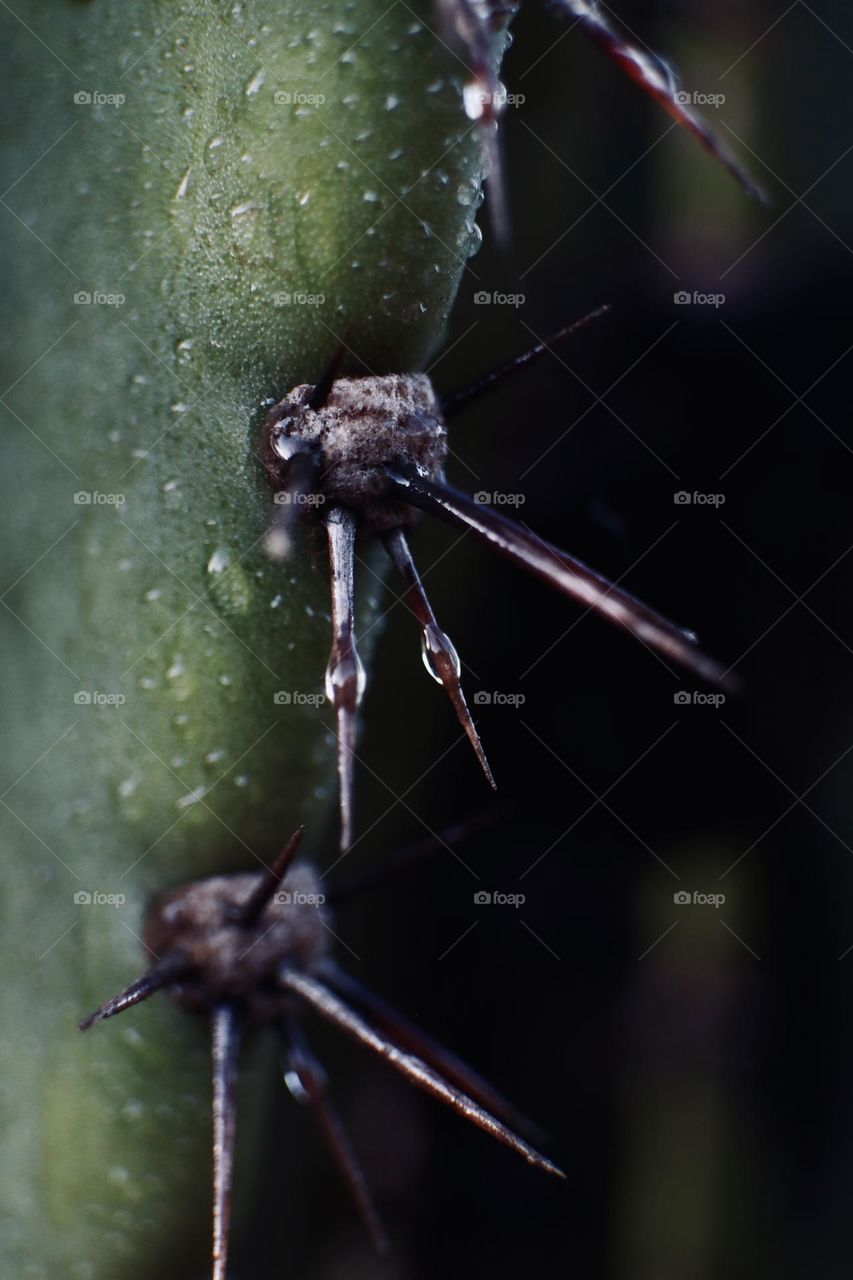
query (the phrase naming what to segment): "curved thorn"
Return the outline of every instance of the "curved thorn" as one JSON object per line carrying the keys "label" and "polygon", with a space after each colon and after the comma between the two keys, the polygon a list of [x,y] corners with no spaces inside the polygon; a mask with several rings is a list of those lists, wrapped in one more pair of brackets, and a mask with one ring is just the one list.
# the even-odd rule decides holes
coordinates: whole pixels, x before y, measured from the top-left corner
{"label": "curved thorn", "polygon": [[472,384],[453,393],[441,401],[442,415],[447,418],[462,410],[488,392],[497,387],[518,373],[534,364],[551,352],[553,347],[570,338],[589,324],[610,312],[612,306],[604,304],[560,329],[544,341],[536,344],[527,351],[501,364]]}
{"label": "curved thorn", "polygon": [[400,464],[389,474],[394,490],[414,505],[472,533],[505,556],[555,588],[624,628],[649,647],[693,671],[708,681],[732,688],[734,682],[723,667],[696,647],[694,634],[677,626],[581,562],[536,536],[532,531],[447,485],[437,485],[419,475],[414,467]]}
{"label": "curved thorn", "polygon": [[79,1030],[85,1031],[95,1024],[118,1014],[150,997],[186,970],[186,963],[181,957],[173,956],[159,961],[144,975],[132,983],[119,994],[104,1003],[95,1011],[79,1023]]}
{"label": "curved thorn", "polygon": [[456,712],[458,719],[468,738],[489,785],[496,791],[496,784],[461,686],[461,664],[456,650],[449,638],[439,627],[411,554],[403,529],[396,529],[383,536],[384,545],[405,583],[404,598],[422,627],[422,651],[424,664],[434,679],[444,687]]}
{"label": "curved thorn", "polygon": [[326,695],[336,710],[338,746],[338,767],[340,794],[341,850],[345,853],[352,844],[354,825],[354,758],[356,715],[365,688],[366,678],[356,647],[354,608],[354,548],[357,522],[351,512],[341,507],[333,507],[325,517],[330,553],[333,640],[325,681]]}
{"label": "curved thorn", "polygon": [[212,1248],[213,1280],[226,1280],[227,1273],[236,1124],[236,1098],[238,1063],[241,1030],[239,1014],[233,1005],[221,1005],[212,1014],[213,1146],[213,1243]]}
{"label": "curved thorn", "polygon": [[559,4],[571,14],[589,37],[636,83],[661,105],[676,122],[684,127],[735,179],[747,194],[767,204],[766,192],[752,177],[745,166],[734,156],[711,127],[690,103],[690,95],[680,93],[675,76],[663,60],[622,36],[606,17],[603,6],[588,0],[558,0]]}
{"label": "curved thorn", "polygon": [[284,1025],[290,1070],[297,1077],[300,1093],[288,1084],[296,1099],[311,1106],[330,1151],[377,1251],[382,1254],[388,1252],[389,1242],[382,1221],[372,1198],[366,1178],[342,1122],[327,1093],[325,1072],[308,1047],[301,1032],[294,1019],[288,1019]]}
{"label": "curved thorn", "polygon": [[302,973],[285,968],[278,975],[282,985],[300,996],[319,1013],[386,1061],[418,1087],[433,1096],[516,1152],[532,1165],[561,1178],[566,1176],[554,1163],[541,1154],[462,1091],[448,1082],[418,1057],[404,1051],[378,1033],[322,983]]}

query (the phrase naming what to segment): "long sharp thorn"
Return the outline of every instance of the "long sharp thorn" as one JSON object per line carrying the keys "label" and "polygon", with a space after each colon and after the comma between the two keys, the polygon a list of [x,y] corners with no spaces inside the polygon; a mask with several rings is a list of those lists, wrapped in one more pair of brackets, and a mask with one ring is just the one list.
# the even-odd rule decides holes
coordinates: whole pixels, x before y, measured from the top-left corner
{"label": "long sharp thorn", "polygon": [[235,912],[234,921],[244,928],[249,928],[256,922],[273,895],[288,873],[305,832],[304,826],[300,824],[270,868],[265,868],[257,885],[246,902]]}
{"label": "long sharp thorn", "polygon": [[437,6],[444,39],[461,46],[467,56],[469,76],[463,90],[463,99],[466,116],[480,128],[488,164],[487,176],[490,220],[498,245],[505,246],[509,238],[509,219],[505,175],[499,131],[499,117],[505,104],[502,95],[502,88],[495,69],[494,44],[496,29],[482,15],[482,6],[475,0],[438,0]]}
{"label": "long sharp thorn", "polygon": [[313,446],[297,439],[281,441],[277,447],[279,451],[286,446],[292,446],[287,469],[286,486],[276,492],[274,499],[275,505],[275,514],[264,541],[264,549],[271,559],[282,561],[289,555],[292,545],[292,531],[295,524],[315,489],[321,464],[320,454]]}
{"label": "long sharp thorn", "polygon": [[490,786],[496,790],[496,784],[461,686],[461,664],[456,650],[449,638],[439,627],[412,557],[405,534],[400,528],[385,534],[384,541],[387,551],[405,583],[405,600],[422,627],[422,649],[424,664],[435,680],[442,685],[447,693]]}
{"label": "long sharp thorn", "polygon": [[85,1031],[95,1024],[116,1015],[145,1000],[160,990],[185,970],[185,962],[177,957],[169,957],[158,962],[143,976],[131,984],[122,992],[104,1003],[95,1011],[79,1023],[80,1030]]}
{"label": "long sharp thorn", "polygon": [[559,1168],[462,1091],[451,1084],[418,1057],[405,1051],[378,1033],[324,984],[305,974],[285,968],[280,972],[279,979],[283,986],[297,994],[319,1013],[386,1061],[418,1087],[433,1096],[516,1152],[532,1165],[562,1178],[566,1177]]}
{"label": "long sharp thorn", "polygon": [[448,418],[525,369],[535,364],[552,351],[553,347],[569,339],[589,324],[607,314],[611,309],[610,304],[604,304],[562,328],[542,342],[538,343],[527,351],[501,364],[474,383],[442,399],[441,407],[444,418]]}
{"label": "long sharp thorn", "polygon": [[410,872],[427,859],[433,857],[442,850],[447,852],[452,845],[491,827],[502,821],[511,810],[508,805],[498,805],[430,834],[389,858],[384,858],[381,862],[366,870],[361,871],[330,886],[326,895],[327,902],[335,909],[370,891],[395,879],[400,875]]}
{"label": "long sharp thorn", "polygon": [[736,687],[724,667],[697,648],[694,634],[672,623],[582,563],[536,536],[532,531],[447,485],[437,485],[419,475],[413,466],[399,464],[391,474],[392,487],[412,504],[474,534],[506,557],[555,588],[624,628],[649,647],[710,681],[725,687]]}
{"label": "long sharp thorn", "polygon": [[325,1072],[308,1048],[300,1031],[293,1020],[289,1020],[285,1028],[290,1068],[296,1077],[303,1096],[294,1095],[311,1106],[330,1151],[377,1251],[384,1254],[388,1251],[389,1243],[383,1224],[372,1198],[366,1178],[341,1120],[327,1094]]}
{"label": "long sharp thorn", "polygon": [[221,1005],[215,1009],[212,1016],[213,1108],[213,1213],[212,1280],[226,1280],[228,1260],[236,1123],[236,1098],[238,1059],[241,1035],[240,1016],[232,1005]]}
{"label": "long sharp thorn", "polygon": [[590,0],[558,0],[559,4],[574,17],[587,35],[682,126],[733,176],[747,194],[766,203],[766,193],[691,104],[689,94],[680,93],[677,82],[670,68],[659,58],[622,36],[608,20],[603,6]]}
{"label": "long sharp thorn", "polygon": [[343,507],[333,507],[325,517],[328,538],[331,570],[333,643],[326,673],[326,695],[336,710],[338,746],[338,767],[340,794],[341,851],[346,852],[352,844],[354,825],[354,758],[356,715],[365,687],[365,673],[356,649],[354,607],[354,549],[356,533],[355,517]]}
{"label": "long sharp thorn", "polygon": [[534,1140],[542,1140],[544,1136],[539,1129],[493,1086],[457,1056],[379,996],[331,961],[323,967],[323,975],[336,992],[363,1010],[370,1018],[374,1026],[402,1049],[418,1057],[444,1079],[461,1090],[480,1105],[517,1130],[521,1131]]}
{"label": "long sharp thorn", "polygon": [[340,341],[327,365],[313,389],[307,403],[309,408],[318,412],[326,403],[331,392],[332,388],[340,373],[347,351],[347,345],[345,341]]}

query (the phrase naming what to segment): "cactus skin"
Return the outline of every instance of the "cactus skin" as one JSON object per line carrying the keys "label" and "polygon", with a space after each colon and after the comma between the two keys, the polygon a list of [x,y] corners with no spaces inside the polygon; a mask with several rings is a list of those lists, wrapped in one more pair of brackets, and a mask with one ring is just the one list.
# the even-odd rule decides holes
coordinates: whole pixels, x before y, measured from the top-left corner
{"label": "cactus skin", "polygon": [[[150,896],[191,877],[257,866],[298,820],[316,824],[332,793],[333,743],[314,707],[276,704],[275,691],[319,692],[327,645],[327,585],[304,546],[285,570],[266,562],[260,548],[271,497],[254,449],[262,401],[316,376],[341,335],[376,373],[415,369],[439,343],[474,233],[482,164],[479,143],[461,109],[460,66],[403,5],[387,10],[386,0],[262,0],[226,5],[208,0],[32,0],[21,24],[5,8],[0,19],[7,54],[2,369],[4,396],[2,680],[3,1018],[0,1273],[26,1280],[134,1280],[192,1274],[174,1261],[187,1246],[202,1274],[209,1212],[209,1057],[205,1030],[164,1001],[136,1011],[125,1025],[80,1036],[75,1021],[140,969],[139,924]],[[125,895],[122,906],[74,903],[80,892]],[[123,304],[74,302],[80,292],[125,295]],[[124,503],[74,504],[78,493],[124,496]],[[74,102],[74,94],[124,95],[124,103]],[[325,295],[321,305],[275,299],[281,293]],[[323,95],[326,101],[276,102],[275,93]],[[74,702],[78,692],[123,697],[125,702]]]}

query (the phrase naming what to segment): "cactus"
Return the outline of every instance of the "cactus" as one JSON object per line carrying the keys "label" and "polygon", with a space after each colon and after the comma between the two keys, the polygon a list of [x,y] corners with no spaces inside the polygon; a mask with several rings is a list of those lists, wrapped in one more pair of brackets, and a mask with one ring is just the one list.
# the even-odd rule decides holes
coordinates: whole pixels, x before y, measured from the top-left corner
{"label": "cactus", "polygon": [[76,1019],[140,968],[140,918],[152,895],[200,874],[256,868],[297,820],[318,820],[330,797],[335,742],[315,711],[292,696],[320,691],[327,646],[328,589],[304,545],[282,569],[261,552],[271,498],[255,449],[264,403],[318,374],[341,338],[376,373],[417,368],[439,342],[466,258],[476,246],[482,148],[461,108],[460,65],[407,4],[388,9],[383,0],[261,0],[223,5],[212,0],[33,0],[21,21],[4,7],[2,18],[12,92],[7,98],[4,217],[4,513],[2,841],[5,862],[2,1080],[7,1108],[0,1157],[1,1198],[10,1216],[0,1238],[0,1271],[27,1280],[135,1280],[186,1273],[175,1262],[188,1238],[205,1248],[208,1210],[209,1083],[206,1029],[156,1001],[113,1037],[79,1037]]}

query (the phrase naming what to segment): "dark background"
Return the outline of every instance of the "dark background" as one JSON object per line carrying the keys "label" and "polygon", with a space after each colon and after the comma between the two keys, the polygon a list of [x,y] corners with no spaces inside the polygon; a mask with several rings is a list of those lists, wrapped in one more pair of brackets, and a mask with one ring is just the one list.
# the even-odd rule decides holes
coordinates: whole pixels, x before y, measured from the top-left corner
{"label": "dark background", "polygon": [[[544,364],[453,422],[451,478],[462,487],[523,494],[525,521],[700,633],[705,648],[736,668],[746,691],[720,705],[675,705],[674,694],[704,687],[458,534],[425,525],[411,539],[438,614],[463,655],[467,691],[523,695],[524,704],[475,708],[506,809],[492,829],[455,846],[470,872],[445,851],[338,916],[349,967],[468,1058],[548,1130],[569,1184],[554,1183],[334,1039],[335,1089],[390,1226],[397,1253],[388,1263],[374,1262],[321,1151],[287,1193],[311,1240],[291,1273],[315,1276],[577,1275],[636,1280],[849,1274],[853,1051],[848,1003],[853,970],[849,591],[853,585],[850,416],[853,126],[853,17],[841,2],[620,3],[623,21],[678,66],[686,90],[727,95],[708,115],[769,190],[772,207],[760,208],[581,36],[560,16],[530,2],[518,20],[503,79],[526,103],[507,112],[504,132],[514,234],[509,252],[495,252],[484,208],[485,249],[470,262],[435,383],[449,391],[602,301],[614,311]],[[449,708],[421,667],[415,623],[395,605],[377,649],[361,748],[359,866],[367,866],[438,826],[493,805]],[[474,905],[477,888],[526,894],[523,907]],[[524,305],[474,305],[477,290],[525,293]],[[680,289],[726,295],[722,306],[673,304]],[[677,891],[725,894],[721,906],[675,904]],[[723,506],[674,503],[678,491],[724,495]],[[289,1109],[269,1176],[273,1187],[294,1119]],[[277,1252],[273,1221],[256,1248],[269,1261]]]}

